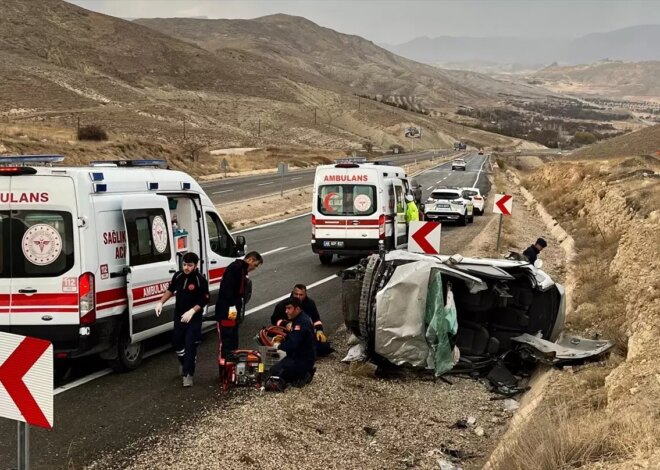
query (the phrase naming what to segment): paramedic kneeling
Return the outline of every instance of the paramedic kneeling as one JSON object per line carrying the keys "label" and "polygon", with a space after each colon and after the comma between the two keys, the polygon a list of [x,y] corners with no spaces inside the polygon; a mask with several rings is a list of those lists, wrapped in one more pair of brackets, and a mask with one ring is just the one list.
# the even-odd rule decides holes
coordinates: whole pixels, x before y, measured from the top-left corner
{"label": "paramedic kneeling", "polygon": [[180,372],[183,377],[183,387],[192,387],[198,343],[201,341],[201,334],[203,310],[209,300],[208,281],[196,270],[199,259],[195,253],[186,253],[183,257],[183,270],[174,274],[168,288],[162,296],[155,309],[156,315],[160,316],[164,304],[171,296],[176,296],[174,319],[173,346],[180,363]]}
{"label": "paramedic kneeling", "polygon": [[314,371],[315,355],[315,338],[314,329],[311,319],[302,311],[302,304],[298,298],[292,297],[286,300],[286,314],[291,323],[291,329],[284,339],[278,335],[273,341],[276,348],[285,352],[286,356],[271,368],[271,376],[276,376],[288,383],[299,381],[307,383],[311,380]]}

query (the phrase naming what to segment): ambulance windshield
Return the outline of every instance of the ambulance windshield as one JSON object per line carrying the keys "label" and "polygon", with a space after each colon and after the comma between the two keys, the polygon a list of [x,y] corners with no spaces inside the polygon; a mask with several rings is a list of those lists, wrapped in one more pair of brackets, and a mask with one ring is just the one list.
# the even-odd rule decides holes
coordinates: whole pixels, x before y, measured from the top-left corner
{"label": "ambulance windshield", "polygon": [[326,185],[319,187],[317,204],[319,212],[324,215],[331,216],[367,216],[373,214],[376,209],[376,190],[375,186],[365,185],[341,184],[335,185]]}

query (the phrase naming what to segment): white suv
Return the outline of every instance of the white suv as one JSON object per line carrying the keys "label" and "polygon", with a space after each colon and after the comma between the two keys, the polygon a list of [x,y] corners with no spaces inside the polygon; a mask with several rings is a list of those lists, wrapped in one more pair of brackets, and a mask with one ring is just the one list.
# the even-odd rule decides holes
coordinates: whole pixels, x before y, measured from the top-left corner
{"label": "white suv", "polygon": [[473,187],[466,187],[462,188],[465,194],[472,200],[474,207],[474,213],[477,215],[483,215],[484,211],[485,202],[485,198],[481,194],[479,188]]}
{"label": "white suv", "polygon": [[455,170],[460,169],[464,171],[466,171],[466,163],[464,159],[454,159],[452,163],[452,170]]}
{"label": "white suv", "polygon": [[472,201],[465,191],[459,188],[448,188],[444,189],[434,189],[425,204],[423,210],[426,220],[434,221],[438,220],[455,221],[464,226],[474,221],[474,206]]}

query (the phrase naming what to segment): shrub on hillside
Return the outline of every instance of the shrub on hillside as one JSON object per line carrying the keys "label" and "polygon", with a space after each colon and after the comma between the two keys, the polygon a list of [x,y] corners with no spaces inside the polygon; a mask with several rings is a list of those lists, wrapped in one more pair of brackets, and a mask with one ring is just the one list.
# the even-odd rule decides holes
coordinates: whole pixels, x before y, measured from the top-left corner
{"label": "shrub on hillside", "polygon": [[98,125],[87,125],[79,128],[77,134],[77,139],[80,140],[103,141],[108,140],[108,136],[105,130]]}

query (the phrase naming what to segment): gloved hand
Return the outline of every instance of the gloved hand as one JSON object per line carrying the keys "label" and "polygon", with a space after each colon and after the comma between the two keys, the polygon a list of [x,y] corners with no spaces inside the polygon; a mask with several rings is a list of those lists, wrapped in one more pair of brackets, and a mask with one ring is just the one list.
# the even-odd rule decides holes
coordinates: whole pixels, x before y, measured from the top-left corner
{"label": "gloved hand", "polygon": [[319,330],[316,333],[316,338],[318,342],[325,343],[327,340],[327,338],[323,331]]}
{"label": "gloved hand", "polygon": [[182,315],[181,320],[182,323],[187,323],[192,319],[195,312],[194,308],[191,308]]}
{"label": "gloved hand", "polygon": [[231,320],[236,320],[237,316],[237,310],[235,306],[230,306],[228,312],[228,319]]}
{"label": "gloved hand", "polygon": [[280,335],[276,335],[272,340],[273,346],[278,347],[280,344],[284,339],[284,337]]}
{"label": "gloved hand", "polygon": [[162,302],[158,302],[155,307],[155,313],[158,318],[160,316],[162,312],[163,306]]}

